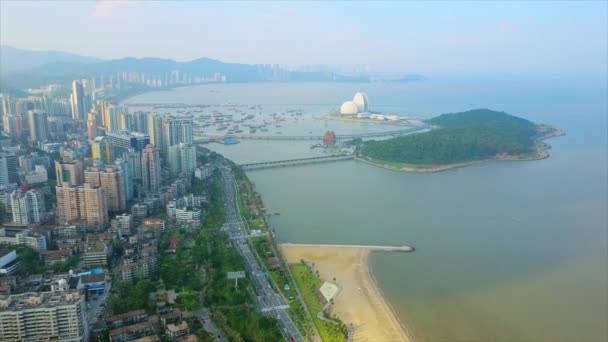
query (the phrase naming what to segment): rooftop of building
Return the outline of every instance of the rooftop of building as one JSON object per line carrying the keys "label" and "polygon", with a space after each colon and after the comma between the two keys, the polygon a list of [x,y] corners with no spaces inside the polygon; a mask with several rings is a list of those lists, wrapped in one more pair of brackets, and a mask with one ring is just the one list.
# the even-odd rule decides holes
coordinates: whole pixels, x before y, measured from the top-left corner
{"label": "rooftop of building", "polygon": [[3,265],[0,264],[0,267],[4,269],[10,269],[15,266],[21,263],[22,262],[18,259],[15,259]]}
{"label": "rooftop of building", "polygon": [[182,323],[176,324],[168,324],[167,326],[167,330],[170,332],[176,332],[188,329],[188,323],[185,321],[180,322]]}
{"label": "rooftop of building", "polygon": [[[133,342],[156,342],[160,341],[160,339],[158,335],[150,335],[152,336],[147,336],[134,340],[130,341]],[[196,339],[195,341],[197,341]]]}
{"label": "rooftop of building", "polygon": [[172,311],[164,314],[160,314],[159,317],[159,319],[174,319],[182,316],[180,311]]}
{"label": "rooftop of building", "polygon": [[198,340],[197,336],[193,334],[189,334],[189,335],[181,337],[176,340],[179,342],[197,342]]}
{"label": "rooftop of building", "polygon": [[145,310],[143,309],[138,309],[140,310],[136,310],[121,314],[115,315],[110,317],[105,321],[110,322],[126,319],[133,317],[144,315],[146,314]]}
{"label": "rooftop of building", "polygon": [[131,130],[123,129],[124,130],[112,131],[106,132],[106,136],[113,136],[111,135],[118,136],[124,136],[141,137],[145,137],[150,135],[144,133],[132,131]]}
{"label": "rooftop of building", "polygon": [[142,223],[144,225],[164,225],[165,221],[163,219],[157,218],[145,218]]}
{"label": "rooftop of building", "polygon": [[85,254],[87,253],[98,252],[104,252],[106,247],[106,245],[101,241],[94,241],[86,244],[86,247]]}
{"label": "rooftop of building", "polygon": [[157,247],[155,246],[146,246],[141,249],[141,253],[147,253],[152,252],[157,250]]}
{"label": "rooftop of building", "polygon": [[86,275],[82,276],[80,280],[82,284],[86,284],[93,283],[101,282],[105,281],[105,274],[89,274],[91,275]]}
{"label": "rooftop of building", "polygon": [[[154,264],[155,262],[155,258],[153,257],[147,256],[149,257],[145,257],[124,265],[120,267],[121,272],[124,271],[129,271],[140,267],[141,266],[148,264]],[[134,255],[134,259],[136,258]]]}
{"label": "rooftop of building", "polygon": [[58,250],[48,250],[40,251],[41,256],[47,257],[51,257],[66,256],[71,254],[71,250],[67,249],[62,249]]}
{"label": "rooftop of building", "polygon": [[77,290],[67,290],[67,291],[34,293],[34,292],[12,295],[0,295],[0,307],[1,311],[19,311],[27,308],[44,307],[54,307],[68,304],[72,304],[78,301],[82,297]]}
{"label": "rooftop of building", "polygon": [[3,257],[8,254],[12,252],[17,252],[13,249],[0,249],[0,258]]}
{"label": "rooftop of building", "polygon": [[112,329],[109,333],[111,337],[114,336],[120,335],[124,333],[136,332],[138,331],[145,330],[149,330],[153,329],[149,322],[141,322],[143,323],[139,323],[122,327],[114,329]]}
{"label": "rooftop of building", "polygon": [[51,233],[54,227],[50,225],[36,225],[38,226],[33,226],[31,229],[33,232],[41,234],[46,234]]}

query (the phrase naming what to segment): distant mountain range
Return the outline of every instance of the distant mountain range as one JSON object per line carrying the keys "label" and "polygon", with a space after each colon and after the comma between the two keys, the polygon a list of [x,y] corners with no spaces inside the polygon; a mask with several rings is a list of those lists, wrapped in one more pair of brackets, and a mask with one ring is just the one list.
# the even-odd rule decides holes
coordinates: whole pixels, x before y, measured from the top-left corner
{"label": "distant mountain range", "polygon": [[3,73],[29,69],[42,66],[46,64],[59,62],[70,63],[97,63],[102,61],[96,57],[83,56],[71,53],[56,51],[36,51],[19,49],[11,46],[1,45],[0,48],[0,72]]}
{"label": "distant mountain range", "polygon": [[166,78],[168,74],[176,71],[187,74],[193,77],[207,77],[212,76],[216,73],[226,76],[228,82],[292,81],[299,82],[307,81],[356,82],[368,82],[374,79],[369,76],[347,76],[326,70],[310,71],[292,71],[268,65],[225,63],[214,59],[202,58],[186,62],[178,62],[170,59],[150,58],[127,58],[105,61],[97,58],[56,51],[33,51],[23,50],[8,46],[0,46],[0,90],[33,88],[48,84],[67,84],[73,79],[114,75],[125,72],[131,72],[144,73],[152,77]]}

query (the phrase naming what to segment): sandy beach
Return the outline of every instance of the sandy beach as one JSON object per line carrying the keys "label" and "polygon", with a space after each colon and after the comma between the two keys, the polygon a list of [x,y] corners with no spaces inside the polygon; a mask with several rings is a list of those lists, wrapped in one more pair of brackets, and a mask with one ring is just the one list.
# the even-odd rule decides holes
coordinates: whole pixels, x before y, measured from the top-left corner
{"label": "sandy beach", "polygon": [[353,341],[382,341],[386,342],[399,341],[412,341],[377,287],[368,267],[369,249],[354,247],[325,247],[288,245],[290,246],[281,246],[282,252],[289,263],[298,263],[302,259],[310,263],[314,263],[314,268],[319,271],[321,278],[339,285],[341,290],[330,310],[350,327],[351,323],[354,328]]}

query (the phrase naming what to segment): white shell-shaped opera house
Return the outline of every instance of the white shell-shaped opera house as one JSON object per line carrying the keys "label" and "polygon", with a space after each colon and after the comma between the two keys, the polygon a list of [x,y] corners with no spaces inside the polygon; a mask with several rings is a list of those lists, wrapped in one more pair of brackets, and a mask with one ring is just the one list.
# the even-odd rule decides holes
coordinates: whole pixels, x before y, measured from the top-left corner
{"label": "white shell-shaped opera house", "polygon": [[366,94],[362,92],[357,92],[354,96],[352,101],[347,101],[342,104],[340,108],[340,115],[357,115],[363,113],[367,113],[369,110],[369,106],[368,99]]}
{"label": "white shell-shaped opera house", "polygon": [[366,94],[362,92],[358,92],[354,95],[353,102],[357,105],[359,113],[360,112],[368,112],[369,110],[369,106],[368,99]]}
{"label": "white shell-shaped opera house", "polygon": [[340,109],[340,113],[343,115],[354,115],[358,114],[359,110],[357,105],[355,102],[351,101],[346,101],[341,105]]}

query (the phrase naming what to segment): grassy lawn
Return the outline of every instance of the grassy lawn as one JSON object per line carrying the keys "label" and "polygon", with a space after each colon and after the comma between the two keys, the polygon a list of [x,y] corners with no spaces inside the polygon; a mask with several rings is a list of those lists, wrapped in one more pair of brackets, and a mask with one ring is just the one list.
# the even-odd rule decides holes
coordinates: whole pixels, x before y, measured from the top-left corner
{"label": "grassy lawn", "polygon": [[306,304],[313,318],[314,323],[318,330],[324,342],[345,341],[346,339],[345,328],[321,320],[317,318],[317,313],[323,309],[323,305],[317,296],[316,291],[323,283],[319,278],[315,276],[308,266],[304,264],[295,264],[290,266],[292,274]]}
{"label": "grassy lawn", "polygon": [[249,224],[252,229],[257,229],[263,231],[267,231],[267,229],[263,221],[264,220],[258,219],[250,219],[252,220],[248,220]]}
{"label": "grassy lawn", "polygon": [[[273,280],[279,287],[284,296],[288,299],[290,305],[297,317],[297,320],[301,322],[303,327],[306,331],[302,331],[302,333],[314,334],[314,330],[312,326],[313,323],[309,320],[302,303],[298,300],[297,293],[292,282],[289,279],[284,269],[280,268],[281,269],[275,269],[268,271]],[[275,255],[270,250],[269,242],[266,237],[258,237],[250,239],[256,252],[260,257],[266,269],[270,269],[266,259]],[[288,287],[284,287],[287,283]]]}

